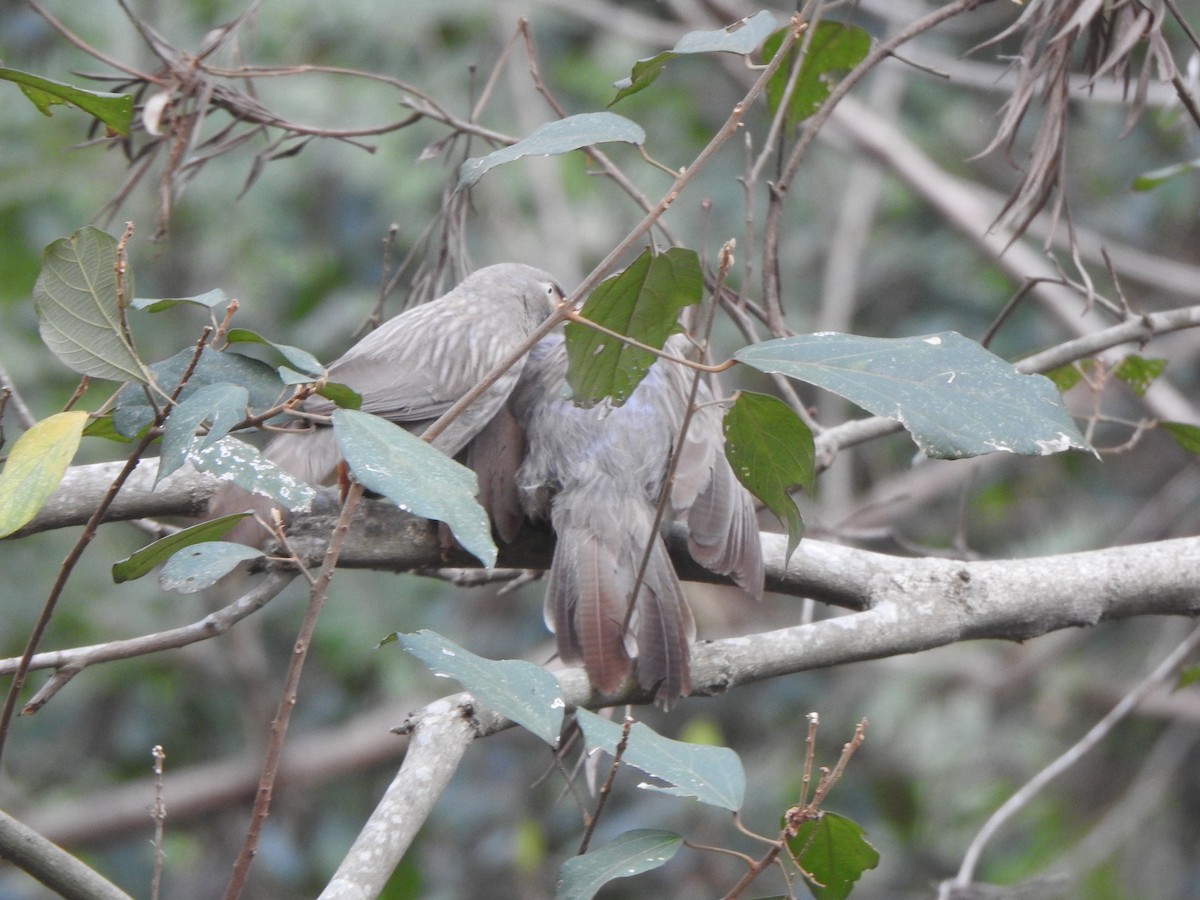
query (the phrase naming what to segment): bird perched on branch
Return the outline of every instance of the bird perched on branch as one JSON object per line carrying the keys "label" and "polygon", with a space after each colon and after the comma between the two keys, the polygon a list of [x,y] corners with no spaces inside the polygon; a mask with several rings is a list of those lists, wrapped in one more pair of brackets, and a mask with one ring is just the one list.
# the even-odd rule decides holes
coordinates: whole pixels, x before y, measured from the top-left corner
{"label": "bird perched on branch", "polygon": [[[761,597],[764,582],[761,550],[752,496],[739,484],[724,455],[721,415],[705,382],[698,385],[697,408],[681,440],[681,429],[689,401],[693,372],[680,364],[659,358],[622,407],[575,407],[566,380],[567,358],[563,336],[552,333],[534,348],[508,404],[525,435],[527,449],[515,480],[522,509],[531,519],[550,521],[557,539],[545,600],[546,622],[555,633],[560,657],[569,664],[583,663],[593,685],[604,694],[616,692],[637,659],[637,681],[664,705],[690,692],[690,647],[695,631],[693,618],[661,534],[675,522],[686,524],[691,555],[709,570],[729,576],[752,596]],[[668,341],[667,351],[680,357],[688,347],[688,339],[679,334]],[[667,493],[664,514],[656,528],[656,510],[665,484]],[[669,462],[677,449],[679,457],[672,479],[667,481]]]}
{"label": "bird perched on branch", "polygon": [[[344,384],[362,396],[361,411],[387,418],[419,434],[480,381],[528,338],[564,298],[553,276],[524,264],[504,263],[479,269],[442,297],[410,309],[378,326],[327,368],[329,381]],[[332,428],[312,425],[278,434],[266,447],[263,455],[296,477],[315,485],[330,483],[341,457]],[[524,360],[514,365],[430,443],[450,456],[455,456],[500,413],[519,378]],[[210,515],[244,509],[248,499],[244,493],[230,488],[210,506]],[[240,524],[228,539],[261,544],[264,536],[248,522]],[[335,406],[323,397],[313,395],[302,403],[303,411],[328,416]],[[251,503],[270,508],[258,498]]]}

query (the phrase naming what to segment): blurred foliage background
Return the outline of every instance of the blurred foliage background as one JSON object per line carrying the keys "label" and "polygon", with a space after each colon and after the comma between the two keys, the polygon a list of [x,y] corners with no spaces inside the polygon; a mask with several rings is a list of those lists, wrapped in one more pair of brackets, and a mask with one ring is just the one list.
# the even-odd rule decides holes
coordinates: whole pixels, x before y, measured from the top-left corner
{"label": "blurred foliage background", "polygon": [[[420,244],[462,157],[487,151],[482,141],[434,147],[449,131],[431,120],[353,142],[315,139],[243,188],[262,142],[212,160],[188,185],[158,241],[155,170],[106,215],[129,170],[118,146],[88,142],[88,117],[62,106],[48,119],[5,83],[0,118],[0,359],[38,418],[61,408],[77,382],[40,343],[30,295],[44,245],[93,221],[115,234],[135,222],[130,254],[138,296],[187,296],[220,287],[240,300],[239,323],[330,360],[347,347],[379,298],[385,235],[395,225],[395,260]],[[925,897],[958,866],[967,843],[997,804],[1081,735],[1178,637],[1186,623],[1142,620],[1047,636],[1025,645],[975,644],[795,676],[641,716],[666,735],[725,743],[741,754],[750,778],[746,824],[770,833],[796,794],[808,711],[821,713],[821,757],[830,765],[860,717],[870,719],[867,742],[828,805],[860,822],[883,857],[854,897]],[[39,714],[16,721],[0,776],[7,808],[143,896],[151,874],[151,746],[167,750],[167,897],[206,898],[218,894],[243,835],[258,758],[304,601],[295,589],[220,639],[168,654],[90,668]],[[428,627],[485,656],[549,658],[537,582],[505,595],[408,576],[339,572],[305,675],[293,733],[292,774],[283,779],[247,897],[313,897],[328,878],[397,765],[403,744],[385,730],[447,689],[382,637]],[[1154,431],[1125,454],[914,463],[912,442],[901,434],[842,454],[804,507],[810,535],[901,553],[1025,556],[1194,534],[1200,521],[1197,460]],[[706,3],[446,0],[442,3],[264,0],[241,30],[233,63],[335,65],[399,77],[465,118],[522,16],[528,19],[542,79],[570,114],[604,108],[633,61],[667,48],[687,29],[715,26]],[[780,256],[789,326],[896,337],[952,328],[977,339],[1019,286],[905,182],[828,127],[789,196]],[[1083,876],[1059,894],[1095,898],[1182,898],[1200,895],[1200,699],[1193,689],[1155,699],[1020,815],[987,852],[981,877],[1006,884],[1066,865]],[[1136,175],[1197,156],[1196,131],[1156,83],[1147,110],[1124,138],[1120,88],[1106,81],[1071,107],[1068,188],[1074,225],[1101,234],[1115,257],[1146,262],[1121,284],[1136,309],[1194,304],[1200,289],[1200,177],[1179,177],[1147,193],[1131,190]],[[474,748],[390,889],[388,897],[552,897],[557,863],[574,852],[581,820],[542,744],[515,730]],[[997,1],[924,37],[910,48],[913,57],[950,78],[893,60],[877,69],[854,95],[951,175],[1004,195],[1020,175],[999,153],[973,158],[992,138],[1007,88],[999,78],[1013,42],[962,55],[1020,16],[1020,6]],[[538,264],[574,285],[642,215],[578,155],[506,165],[474,189],[462,239],[471,268],[505,259]],[[151,579],[114,587],[107,567],[145,542],[134,527],[105,527],[69,586],[42,647],[66,647],[146,633],[197,619],[217,600],[161,594]],[[670,167],[689,164],[741,95],[735,60],[675,60],[657,84],[615,108],[648,129],[647,152]],[[316,73],[253,82],[262,103],[298,121],[329,128],[371,127],[407,116],[393,87],[350,76]],[[742,241],[735,278],[760,264],[744,240],[746,147],[732,141],[666,217],[671,229],[710,259],[728,237]],[[17,656],[74,532],[0,544],[0,655]],[[640,791],[625,772],[599,838],[632,827],[670,827],[701,844],[751,848],[719,812]],[[75,84],[102,66],[70,45],[22,2],[0,2],[2,64]],[[801,600],[772,596],[756,607],[732,590],[694,587],[701,636],[718,637],[793,624],[809,613]],[[686,849],[660,871],[609,887],[603,896],[708,896],[737,879],[737,862]],[[479,116],[485,126],[519,137],[553,116],[535,88],[519,40]],[[117,4],[47,5],[88,44],[142,68],[155,63]],[[130,3],[139,18],[184,50],[245,10],[244,3],[197,0],[177,4]],[[204,317],[181,309],[134,319],[143,356],[159,360],[196,339]],[[992,349],[1014,359],[1065,338],[1062,326],[1028,303],[1003,326]],[[876,1],[838,7],[831,15],[886,36],[934,5]],[[1146,351],[1170,359],[1167,377],[1184,396],[1195,396],[1197,335],[1183,331]],[[670,182],[627,146],[604,148],[647,195],[657,198]],[[25,876],[0,866],[0,899],[44,896]],[[1144,416],[1136,395],[1108,389],[1105,410]],[[758,149],[768,120],[762,108],[747,115],[744,139]],[[728,322],[720,325],[718,356],[744,342]],[[87,441],[80,461],[117,458],[111,446]],[[814,395],[827,422],[853,413]],[[1086,417],[1094,398],[1078,388],[1068,399]],[[1112,290],[1101,263],[1088,259],[1097,286]],[[1183,34],[1166,29],[1181,61],[1189,55]],[[83,405],[98,407],[110,386],[95,385]],[[1098,432],[1100,446],[1120,444],[1128,432]],[[751,187],[757,216],[765,209],[766,185]],[[758,7],[722,6],[728,22]]]}

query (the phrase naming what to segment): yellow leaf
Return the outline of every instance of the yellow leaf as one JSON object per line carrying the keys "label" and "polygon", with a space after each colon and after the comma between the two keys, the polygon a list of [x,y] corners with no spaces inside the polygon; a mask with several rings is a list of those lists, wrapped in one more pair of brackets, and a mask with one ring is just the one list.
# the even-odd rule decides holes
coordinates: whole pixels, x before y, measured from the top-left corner
{"label": "yellow leaf", "polygon": [[15,442],[3,472],[0,476],[0,538],[8,536],[30,521],[58,486],[78,447],[88,416],[87,411],[70,411],[53,415],[35,424]]}

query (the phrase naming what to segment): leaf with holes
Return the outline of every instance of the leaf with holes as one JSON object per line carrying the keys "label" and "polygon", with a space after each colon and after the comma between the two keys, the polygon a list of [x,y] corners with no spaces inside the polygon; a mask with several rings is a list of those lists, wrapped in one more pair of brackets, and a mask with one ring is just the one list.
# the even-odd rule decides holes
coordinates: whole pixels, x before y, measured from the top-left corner
{"label": "leaf with holes", "polygon": [[[816,25],[807,41],[807,49],[788,102],[787,123],[793,126],[813,114],[829,95],[839,75],[851,69],[865,58],[870,50],[870,36],[864,29],[830,21],[821,21]],[[768,107],[774,113],[784,100],[793,67],[789,59],[774,74],[768,83],[766,91]],[[772,60],[782,43],[787,30],[781,30],[767,39],[763,47],[763,62]],[[806,40],[803,36],[790,53],[797,53]]]}
{"label": "leaf with holes", "polygon": [[48,116],[52,115],[51,106],[65,104],[73,105],[98,119],[114,132],[124,136],[129,135],[134,105],[133,95],[91,91],[18,70],[0,67],[0,78],[17,84],[39,111]]}
{"label": "leaf with holes", "polygon": [[[205,385],[193,392],[172,410],[164,424],[156,483],[182,466],[194,445],[201,449],[210,446],[223,437],[237,424],[245,418],[249,401],[249,392],[244,386],[222,382]],[[201,437],[196,436],[197,429],[205,420],[211,423],[207,433]]]}
{"label": "leaf with holes", "polygon": [[[587,320],[660,350],[668,337],[677,330],[680,310],[701,300],[704,282],[695,251],[679,248],[672,248],[658,255],[647,249],[624,271],[603,281],[591,294],[579,313]],[[621,406],[640,382],[655,359],[653,354],[582,324],[569,321],[565,328],[568,363],[567,379],[577,405],[590,408],[606,398],[615,406]]]}
{"label": "leaf with holes", "polygon": [[873,413],[900,421],[926,455],[936,458],[965,458],[998,451],[1030,455],[1048,455],[1073,448],[1094,451],[1078,430],[1050,379],[1020,373],[1009,363],[956,332],[945,332],[927,336],[891,339],[824,333],[773,340],[743,348],[733,358],[763,372],[781,374],[830,390]]}

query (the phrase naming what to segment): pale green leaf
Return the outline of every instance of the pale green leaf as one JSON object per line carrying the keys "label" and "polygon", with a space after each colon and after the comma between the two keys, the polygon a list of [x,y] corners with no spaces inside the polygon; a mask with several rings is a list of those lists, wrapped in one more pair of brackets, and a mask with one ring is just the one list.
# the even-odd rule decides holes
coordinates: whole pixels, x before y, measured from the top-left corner
{"label": "pale green leaf", "polygon": [[332,413],[333,425],[341,453],[357,480],[365,487],[386,497],[406,512],[445,523],[463,547],[490,568],[495,564],[497,551],[491,535],[491,527],[487,514],[477,500],[478,485],[476,474],[397,425],[383,418],[353,410],[337,409]]}
{"label": "pale green leaf", "polygon": [[604,846],[581,856],[575,856],[565,861],[561,868],[556,900],[591,900],[603,886],[613,880],[638,874],[657,868],[671,859],[682,844],[682,838],[675,833],[654,829],[636,829],[622,834]]}
{"label": "pale green leaf", "polygon": [[544,669],[531,663],[518,660],[492,660],[477,656],[432,631],[423,630],[412,634],[397,634],[393,637],[410,653],[418,658],[436,675],[456,680],[481,703],[525,728],[552,746],[557,746],[565,711],[565,702],[557,679]]}

